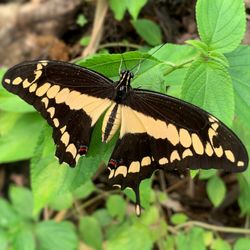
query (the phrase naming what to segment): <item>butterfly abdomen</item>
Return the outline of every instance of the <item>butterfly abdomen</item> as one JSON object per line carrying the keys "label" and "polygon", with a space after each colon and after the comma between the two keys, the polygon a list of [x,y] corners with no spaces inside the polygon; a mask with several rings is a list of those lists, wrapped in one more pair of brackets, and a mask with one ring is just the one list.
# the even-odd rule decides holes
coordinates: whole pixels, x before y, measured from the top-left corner
{"label": "butterfly abdomen", "polygon": [[121,114],[120,105],[114,103],[108,110],[105,115],[103,122],[102,131],[102,140],[103,142],[107,142],[112,139],[113,136],[120,126],[121,122]]}

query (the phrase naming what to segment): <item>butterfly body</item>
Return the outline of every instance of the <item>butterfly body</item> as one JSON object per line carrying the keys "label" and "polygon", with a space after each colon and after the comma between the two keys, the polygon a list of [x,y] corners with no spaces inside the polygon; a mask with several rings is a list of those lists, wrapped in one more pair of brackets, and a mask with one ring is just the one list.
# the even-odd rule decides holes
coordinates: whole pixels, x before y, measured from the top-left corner
{"label": "butterfly body", "polygon": [[80,156],[87,154],[92,131],[98,119],[104,113],[102,128],[102,142],[109,142],[116,132],[120,134],[108,164],[109,174],[109,180],[112,185],[123,188],[130,187],[134,189],[137,199],[136,210],[139,214],[139,185],[142,180],[151,176],[154,171],[158,169],[168,170],[173,169],[205,169],[214,168],[237,172],[245,171],[248,164],[248,157],[245,147],[234,133],[215,117],[203,110],[193,105],[173,97],[154,92],[141,89],[133,89],[130,84],[133,77],[133,73],[127,70],[121,73],[119,81],[115,82],[96,72],[68,63],[52,61],[36,61],[22,63],[8,70],[3,79],[3,86],[8,90],[16,94],[35,107],[53,128],[53,138],[56,145],[56,154],[60,163],[65,162],[71,166],[75,166]]}

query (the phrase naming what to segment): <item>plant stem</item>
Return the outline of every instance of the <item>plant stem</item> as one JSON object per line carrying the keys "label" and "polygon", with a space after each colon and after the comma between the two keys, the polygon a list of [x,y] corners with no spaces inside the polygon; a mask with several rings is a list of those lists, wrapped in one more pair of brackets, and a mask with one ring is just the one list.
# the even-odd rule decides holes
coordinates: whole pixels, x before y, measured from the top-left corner
{"label": "plant stem", "polygon": [[170,62],[163,62],[166,64],[170,66],[172,68],[167,69],[164,73],[164,77],[165,76],[173,72],[174,70],[182,68],[188,64],[192,63],[194,60],[195,59],[191,59],[191,60],[186,61],[180,64],[178,64],[176,65]]}

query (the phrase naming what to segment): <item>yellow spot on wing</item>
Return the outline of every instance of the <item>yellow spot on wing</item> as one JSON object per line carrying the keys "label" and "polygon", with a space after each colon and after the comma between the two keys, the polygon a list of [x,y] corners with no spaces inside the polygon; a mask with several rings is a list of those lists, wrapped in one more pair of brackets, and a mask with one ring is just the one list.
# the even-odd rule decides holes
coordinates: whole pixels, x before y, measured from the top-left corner
{"label": "yellow spot on wing", "polygon": [[217,148],[214,147],[214,151],[217,156],[218,157],[222,157],[223,153],[223,151],[222,146],[220,146]]}
{"label": "yellow spot on wing", "polygon": [[213,154],[213,150],[211,145],[208,141],[206,144],[205,151],[208,156],[212,156]]}
{"label": "yellow spot on wing", "polygon": [[124,176],[125,178],[127,175],[127,167],[125,166],[120,166],[116,169],[115,173],[115,177],[120,174]]}
{"label": "yellow spot on wing", "polygon": [[52,85],[50,83],[46,83],[41,86],[36,90],[36,95],[40,97],[44,95],[50,87]]}
{"label": "yellow spot on wing", "polygon": [[181,143],[183,147],[189,148],[190,147],[192,142],[191,139],[189,132],[185,129],[181,128],[179,132],[180,139],[180,143]]}
{"label": "yellow spot on wing", "polygon": [[172,162],[175,160],[180,160],[180,158],[179,154],[177,150],[175,150],[171,153],[170,160]]}
{"label": "yellow spot on wing", "polygon": [[170,123],[168,126],[168,132],[167,130],[168,135],[167,139],[168,137],[168,139],[174,146],[178,144],[180,140],[178,132],[176,126]]}
{"label": "yellow spot on wing", "polygon": [[50,115],[50,118],[54,118],[53,117],[55,113],[55,108],[54,107],[50,107],[47,111]]}
{"label": "yellow spot on wing", "polygon": [[110,172],[108,177],[109,179],[113,178],[115,171],[116,170],[108,168]]}
{"label": "yellow spot on wing", "polygon": [[57,104],[65,102],[66,98],[67,100],[68,95],[70,92],[71,91],[67,88],[63,88],[56,96],[55,99]]}
{"label": "yellow spot on wing", "polygon": [[64,144],[66,147],[69,143],[70,137],[68,132],[64,132],[64,133],[61,138],[61,140]]}
{"label": "yellow spot on wing", "polygon": [[9,79],[4,79],[5,83],[10,84],[11,80]]}
{"label": "yellow spot on wing", "polygon": [[23,81],[21,77],[18,77],[14,79],[12,83],[14,85],[18,85]]}
{"label": "yellow spot on wing", "polygon": [[28,79],[25,79],[23,82],[23,86],[24,88],[28,88],[32,83],[33,82],[29,82]]}
{"label": "yellow spot on wing", "polygon": [[197,154],[202,155],[204,152],[204,148],[202,143],[198,135],[194,133],[192,135],[192,143],[194,150]]}
{"label": "yellow spot on wing", "polygon": [[164,157],[160,159],[159,162],[160,165],[164,165],[168,163],[168,159],[165,157]]}
{"label": "yellow spot on wing", "polygon": [[59,127],[59,120],[56,118],[54,118],[53,121],[55,127]]}
{"label": "yellow spot on wing", "polygon": [[38,84],[34,83],[29,87],[29,92],[31,92],[31,93],[35,91],[37,89],[37,85]]}
{"label": "yellow spot on wing", "polygon": [[66,125],[60,129],[61,133],[63,134],[64,133],[66,129]]}
{"label": "yellow spot on wing", "polygon": [[130,164],[128,172],[131,173],[136,173],[140,171],[140,162],[138,161],[134,161]]}
{"label": "yellow spot on wing", "polygon": [[144,157],[141,161],[141,166],[144,167],[142,166],[147,166],[151,164],[151,158],[148,156]]}
{"label": "yellow spot on wing", "polygon": [[71,153],[73,158],[75,158],[77,153],[77,150],[74,144],[70,143],[72,144],[68,145],[67,149],[66,147],[66,152],[67,152]]}
{"label": "yellow spot on wing", "polygon": [[47,108],[49,103],[49,99],[46,97],[44,97],[44,99],[43,97],[41,101],[44,103],[45,107],[46,108]]}
{"label": "yellow spot on wing", "polygon": [[189,156],[193,156],[193,154],[191,150],[189,149],[187,149],[183,152],[182,157],[183,159]]}
{"label": "yellow spot on wing", "polygon": [[218,129],[219,125],[217,122],[214,123],[210,126],[216,131]]}
{"label": "yellow spot on wing", "polygon": [[56,85],[53,85],[52,87],[48,89],[47,93],[47,97],[51,99],[51,98],[55,98],[55,97],[58,93],[60,90],[60,86]]}
{"label": "yellow spot on wing", "polygon": [[244,166],[244,162],[242,161],[238,161],[237,164],[238,167],[243,167]]}
{"label": "yellow spot on wing", "polygon": [[225,154],[227,159],[232,162],[235,162],[235,158],[233,152],[230,150],[225,150]]}

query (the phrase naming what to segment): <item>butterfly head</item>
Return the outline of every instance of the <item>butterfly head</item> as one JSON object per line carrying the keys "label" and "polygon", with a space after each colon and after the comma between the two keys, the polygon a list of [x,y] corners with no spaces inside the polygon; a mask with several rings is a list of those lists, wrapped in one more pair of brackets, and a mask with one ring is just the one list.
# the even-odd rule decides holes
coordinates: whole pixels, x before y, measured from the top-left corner
{"label": "butterfly head", "polygon": [[134,76],[133,72],[132,72],[128,70],[123,70],[122,72],[121,70],[120,76],[120,80],[119,78],[118,85],[121,86],[130,86],[130,82],[131,80]]}

